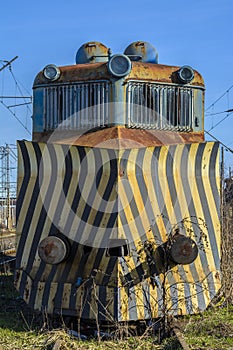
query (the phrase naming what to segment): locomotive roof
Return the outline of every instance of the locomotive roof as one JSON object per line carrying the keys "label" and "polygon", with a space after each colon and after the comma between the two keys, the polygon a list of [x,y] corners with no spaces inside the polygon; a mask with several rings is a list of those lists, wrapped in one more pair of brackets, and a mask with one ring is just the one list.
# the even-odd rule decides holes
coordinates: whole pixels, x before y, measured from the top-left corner
{"label": "locomotive roof", "polygon": [[[44,76],[43,71],[39,72],[35,79],[33,87],[44,84],[49,85],[54,85],[67,83],[71,82],[73,83],[78,82],[115,79],[110,74],[108,70],[106,62],[98,62],[100,63],[79,64],[59,67],[61,73],[59,78],[55,82],[47,80]],[[177,71],[181,68],[178,66],[171,66],[158,64],[139,62],[132,62],[132,69],[130,73],[122,79],[126,82],[129,80],[156,82],[168,84],[174,84],[185,85],[180,83],[177,77]],[[194,70],[194,79],[187,85],[200,87],[204,88],[204,83],[203,79],[201,75],[198,71]]]}

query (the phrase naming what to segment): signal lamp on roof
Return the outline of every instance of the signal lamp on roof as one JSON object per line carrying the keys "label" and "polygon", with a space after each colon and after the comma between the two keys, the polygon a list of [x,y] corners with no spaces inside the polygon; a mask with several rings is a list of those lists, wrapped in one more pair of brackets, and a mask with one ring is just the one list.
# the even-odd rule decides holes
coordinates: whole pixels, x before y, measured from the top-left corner
{"label": "signal lamp on roof", "polygon": [[123,77],[129,74],[131,70],[131,63],[130,59],[126,56],[121,54],[116,54],[111,57],[108,63],[108,69],[111,74],[116,77]]}
{"label": "signal lamp on roof", "polygon": [[44,76],[49,80],[53,81],[57,80],[60,76],[60,72],[59,68],[56,65],[50,64],[46,66],[43,71]]}
{"label": "signal lamp on roof", "polygon": [[183,83],[188,83],[192,81],[194,77],[194,73],[193,69],[189,66],[184,66],[180,68],[178,72],[178,76],[179,80]]}
{"label": "signal lamp on roof", "polygon": [[128,56],[133,61],[139,61],[147,63],[152,63],[157,64],[158,62],[158,54],[156,50],[150,43],[142,41],[137,41],[132,43],[125,49],[124,54]]}

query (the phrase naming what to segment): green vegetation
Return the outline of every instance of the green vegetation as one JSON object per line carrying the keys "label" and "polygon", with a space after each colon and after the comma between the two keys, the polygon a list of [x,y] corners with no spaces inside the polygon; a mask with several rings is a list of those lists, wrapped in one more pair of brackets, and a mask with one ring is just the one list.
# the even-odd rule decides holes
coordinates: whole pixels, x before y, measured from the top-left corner
{"label": "green vegetation", "polygon": [[213,307],[201,314],[188,317],[186,325],[184,327],[183,331],[185,338],[191,349],[196,349],[200,350],[205,349],[218,350],[222,349],[226,350],[229,349],[233,349],[233,305],[226,307]]}
{"label": "green vegetation", "polygon": [[[176,350],[182,349],[175,337],[166,338],[160,346],[156,342],[157,338],[144,335],[135,337],[131,337],[124,340],[105,340],[105,341],[93,339],[82,341],[73,336],[69,335],[69,330],[65,325],[60,323],[58,327],[49,325],[48,320],[36,314],[32,314],[19,297],[13,286],[13,276],[9,274],[0,275],[0,350],[66,350],[70,349],[97,350],[115,349],[130,350],[134,349],[141,350],[153,349]],[[191,349],[196,349],[200,350],[205,349],[217,350],[222,349],[233,349],[233,306],[229,307],[218,307],[212,308],[201,314],[178,319],[179,327]]]}
{"label": "green vegetation", "polygon": [[60,349],[58,350],[79,349],[100,350],[113,349],[117,349],[119,348],[123,350],[136,349],[144,350],[151,349],[161,349],[161,347],[155,345],[149,340],[145,340],[141,341],[133,338],[131,338],[126,341],[103,341],[99,343],[96,340],[80,341],[73,339],[63,330],[56,330],[48,332],[39,333],[33,332],[17,332],[5,330],[5,332],[1,331],[0,334],[1,339],[0,342],[0,349],[13,350],[24,349],[28,350],[30,349],[41,350]]}

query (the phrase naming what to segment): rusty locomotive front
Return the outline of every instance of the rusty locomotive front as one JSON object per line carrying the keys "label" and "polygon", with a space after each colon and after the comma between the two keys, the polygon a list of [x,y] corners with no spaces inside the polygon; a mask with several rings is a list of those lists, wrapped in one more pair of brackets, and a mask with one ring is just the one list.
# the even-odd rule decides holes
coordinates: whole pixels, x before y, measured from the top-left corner
{"label": "rusty locomotive front", "polygon": [[148,42],[135,42],[128,46],[123,54],[113,54],[103,43],[89,42],[80,47],[76,56],[76,64],[60,67],[51,64],[46,66],[34,80],[33,136],[32,141],[18,141],[18,175],[17,234],[19,238],[16,263],[15,285],[25,300],[33,309],[44,310],[50,314],[73,315],[81,319],[115,322],[154,319],[164,314],[185,315],[205,309],[220,289],[220,227],[219,214],[220,208],[219,147],[218,142],[205,142],[204,137],[204,82],[200,74],[189,66],[178,67],[158,64],[157,51]]}

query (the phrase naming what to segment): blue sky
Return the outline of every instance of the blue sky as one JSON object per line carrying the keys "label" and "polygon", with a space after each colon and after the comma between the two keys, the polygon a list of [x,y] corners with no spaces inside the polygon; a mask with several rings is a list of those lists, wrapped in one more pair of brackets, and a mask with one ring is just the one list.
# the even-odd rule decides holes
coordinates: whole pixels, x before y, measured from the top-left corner
{"label": "blue sky", "polygon": [[[206,86],[206,107],[208,107],[233,85],[233,0],[197,0],[193,1],[175,0],[160,1],[154,0],[135,1],[129,0],[107,1],[108,0],[92,1],[67,0],[48,1],[15,0],[1,2],[0,12],[0,25],[1,33],[0,60],[9,60],[16,56],[20,56],[12,65],[12,71],[20,84],[20,88],[26,96],[32,93],[32,88],[34,77],[46,64],[51,63],[59,65],[74,64],[77,49],[84,43],[88,41],[99,41],[111,48],[113,53],[123,53],[124,49],[132,42],[138,40],[148,41],[155,46],[159,54],[159,63],[163,64],[180,66],[187,64],[198,70],[203,76]],[[228,117],[226,113],[206,116],[205,129],[210,131],[216,137],[233,149],[233,114]],[[0,145],[7,143],[15,143],[16,139],[31,139],[26,131],[16,120],[7,109],[0,104],[0,118],[1,124]],[[17,90],[9,70],[6,69],[0,73],[0,95],[14,95]],[[221,100],[208,110],[210,114],[221,112],[233,108],[233,87]],[[11,109],[30,130],[31,124],[31,111],[23,106],[16,109]],[[227,166],[233,166],[233,154],[226,152]],[[217,127],[213,126],[226,116],[227,118]],[[4,101],[9,105],[9,101]]]}

